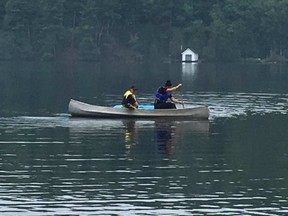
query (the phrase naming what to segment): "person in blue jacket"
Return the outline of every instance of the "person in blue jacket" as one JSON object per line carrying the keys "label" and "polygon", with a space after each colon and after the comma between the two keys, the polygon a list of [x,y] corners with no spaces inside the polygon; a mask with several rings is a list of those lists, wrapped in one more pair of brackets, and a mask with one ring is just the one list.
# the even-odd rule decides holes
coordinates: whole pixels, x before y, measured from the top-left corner
{"label": "person in blue jacket", "polygon": [[[155,95],[154,109],[176,109],[176,105],[173,103],[183,104],[183,102],[178,100],[172,96],[172,92],[176,90],[180,87],[182,86],[182,84],[178,84],[178,85],[173,87],[173,86],[170,80],[167,80],[165,84],[165,86],[161,86],[157,91]],[[168,99],[173,102],[167,102]]]}

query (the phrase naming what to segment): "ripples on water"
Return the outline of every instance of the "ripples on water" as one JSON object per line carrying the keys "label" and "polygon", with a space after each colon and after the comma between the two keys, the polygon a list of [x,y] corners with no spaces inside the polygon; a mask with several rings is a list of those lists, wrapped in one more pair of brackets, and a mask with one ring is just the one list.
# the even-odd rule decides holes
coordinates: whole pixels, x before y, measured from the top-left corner
{"label": "ripples on water", "polygon": [[[287,113],[288,103],[288,94],[259,93],[225,93],[221,92],[217,93],[201,93],[187,92],[183,97],[177,93],[176,97],[181,100],[183,98],[185,103],[185,106],[189,107],[197,105],[208,105],[210,110],[210,120],[213,120],[214,118],[246,116],[252,114],[262,115],[270,113],[285,114]],[[145,95],[139,98],[139,101],[145,103],[149,102],[150,95]],[[112,95],[109,103],[113,103],[115,99]],[[179,108],[183,108],[180,105]]]}
{"label": "ripples on water", "polygon": [[[225,134],[220,138],[214,127],[219,119],[230,119],[252,115],[279,114],[286,114],[287,95],[269,94],[244,94],[239,93],[223,94],[193,94],[192,92],[185,95],[185,106],[208,104],[211,111],[210,121],[143,121],[80,119],[70,119],[65,113],[52,117],[42,117],[20,116],[0,118],[0,155],[0,215],[7,215],[198,215],[288,215],[287,192],[287,179],[279,171],[272,174],[258,174],[258,169],[265,165],[256,161],[252,166],[242,159],[232,157],[241,155],[241,149],[232,149],[231,137]],[[287,154],[282,157],[284,167]],[[145,96],[138,100],[147,101]]]}

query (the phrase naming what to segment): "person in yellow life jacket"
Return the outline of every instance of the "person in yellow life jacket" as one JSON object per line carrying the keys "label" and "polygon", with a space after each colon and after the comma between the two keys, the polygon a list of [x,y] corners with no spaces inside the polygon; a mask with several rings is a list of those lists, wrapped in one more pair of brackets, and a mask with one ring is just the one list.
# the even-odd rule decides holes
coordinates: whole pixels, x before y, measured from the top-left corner
{"label": "person in yellow life jacket", "polygon": [[137,88],[135,86],[131,86],[131,88],[127,90],[124,94],[122,101],[122,106],[128,108],[132,109],[136,109],[138,108],[138,104],[136,98],[136,94]]}

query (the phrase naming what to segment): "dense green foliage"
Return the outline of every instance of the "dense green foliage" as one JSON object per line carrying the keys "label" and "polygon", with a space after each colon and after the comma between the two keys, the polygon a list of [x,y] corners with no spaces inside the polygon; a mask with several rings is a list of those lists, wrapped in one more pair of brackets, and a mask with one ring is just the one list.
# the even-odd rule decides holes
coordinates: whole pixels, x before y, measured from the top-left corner
{"label": "dense green foliage", "polygon": [[181,48],[190,47],[200,54],[201,59],[220,61],[230,61],[242,58],[254,58],[285,59],[288,55],[288,0],[157,0],[0,0],[0,59],[5,60],[13,59],[42,60],[49,60],[57,58],[63,58],[98,61],[103,59],[129,61],[180,59]]}

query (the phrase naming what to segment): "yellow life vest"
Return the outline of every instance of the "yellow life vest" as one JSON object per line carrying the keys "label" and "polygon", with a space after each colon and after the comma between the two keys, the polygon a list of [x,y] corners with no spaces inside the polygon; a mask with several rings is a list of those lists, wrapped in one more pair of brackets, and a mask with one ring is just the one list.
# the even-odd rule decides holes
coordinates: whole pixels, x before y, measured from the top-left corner
{"label": "yellow life vest", "polygon": [[136,102],[136,98],[134,94],[129,90],[127,90],[124,94],[125,99],[127,99],[129,95],[133,95],[132,96],[135,100]]}

